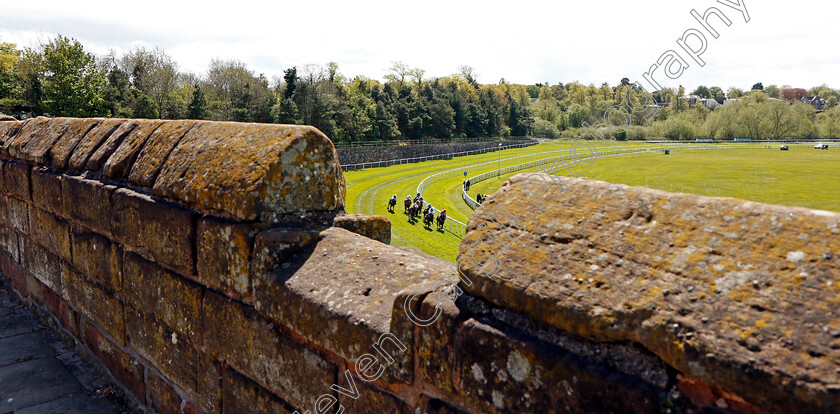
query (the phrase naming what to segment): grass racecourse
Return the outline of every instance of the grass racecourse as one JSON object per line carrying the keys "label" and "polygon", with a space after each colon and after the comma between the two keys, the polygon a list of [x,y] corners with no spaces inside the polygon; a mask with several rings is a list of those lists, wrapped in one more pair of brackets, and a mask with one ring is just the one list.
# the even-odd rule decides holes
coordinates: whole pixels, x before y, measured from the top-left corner
{"label": "grass racecourse", "polygon": [[[711,196],[730,197],[775,204],[806,207],[840,212],[840,184],[837,179],[840,172],[840,149],[831,146],[828,150],[814,150],[812,144],[804,148],[793,147],[788,151],[780,151],[776,145],[771,149],[735,149],[704,151],[672,151],[669,156],[660,152],[598,159],[588,167],[577,167],[582,177],[616,183]],[[489,170],[516,164],[523,161],[504,162],[506,158],[569,149],[570,143],[545,142],[536,146],[457,158],[345,172],[347,187],[346,209],[350,213],[380,214],[389,217],[392,223],[392,244],[408,247],[454,262],[461,238],[448,232],[424,227],[421,220],[411,224],[403,212],[403,200],[408,193],[414,196],[418,184],[426,177],[436,173],[490,161],[498,161],[486,169],[469,171],[470,177]],[[446,209],[449,216],[466,223],[472,211],[461,198],[462,173],[453,178],[432,184],[424,192],[424,199],[438,209]],[[470,195],[494,193],[511,175],[502,176],[471,185]],[[399,202],[394,213],[387,212],[387,200],[396,193]],[[612,147],[650,144],[617,143]],[[516,173],[538,171],[544,167]]]}

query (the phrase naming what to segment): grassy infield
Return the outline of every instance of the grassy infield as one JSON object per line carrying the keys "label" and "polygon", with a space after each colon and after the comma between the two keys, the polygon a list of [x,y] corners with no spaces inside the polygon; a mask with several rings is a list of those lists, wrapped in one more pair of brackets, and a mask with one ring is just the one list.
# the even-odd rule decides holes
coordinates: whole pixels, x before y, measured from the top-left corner
{"label": "grassy infield", "polygon": [[[584,177],[611,182],[712,196],[732,197],[782,205],[802,206],[816,209],[840,211],[840,186],[836,181],[840,166],[840,149],[832,148],[826,151],[813,149],[809,146],[785,151],[767,149],[690,152],[676,151],[665,157],[662,153],[598,159],[590,166],[577,168]],[[461,239],[452,234],[425,228],[420,220],[411,225],[403,212],[402,201],[408,193],[413,196],[420,181],[438,172],[499,159],[499,152],[451,159],[346,172],[347,190],[346,208],[349,213],[381,214],[390,218],[392,223],[392,243],[412,248],[454,262]],[[465,223],[472,211],[461,199],[460,191],[463,175],[433,184],[424,191],[424,198],[438,209],[445,208],[449,216]],[[506,166],[504,157],[560,150],[570,147],[568,143],[547,142],[533,147],[501,151],[502,167]],[[510,175],[477,183],[470,188],[473,198],[477,192],[493,194]],[[393,214],[387,211],[387,201],[396,192],[399,205]],[[480,172],[470,171],[470,177]]]}

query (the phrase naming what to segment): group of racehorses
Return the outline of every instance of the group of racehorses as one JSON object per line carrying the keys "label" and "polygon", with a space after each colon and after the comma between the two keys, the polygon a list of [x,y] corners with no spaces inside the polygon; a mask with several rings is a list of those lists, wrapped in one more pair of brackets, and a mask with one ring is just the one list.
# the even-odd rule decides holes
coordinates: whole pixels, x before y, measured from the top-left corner
{"label": "group of racehorses", "polygon": [[[416,220],[417,217],[422,214],[424,224],[427,228],[435,221],[439,230],[442,229],[446,219],[446,213],[445,209],[441,211],[436,220],[435,217],[435,210],[431,204],[425,204],[421,194],[418,193],[413,200],[409,194],[404,201],[404,211],[409,217],[410,221]],[[397,197],[395,193],[388,203],[388,210],[393,214],[397,201]]]}

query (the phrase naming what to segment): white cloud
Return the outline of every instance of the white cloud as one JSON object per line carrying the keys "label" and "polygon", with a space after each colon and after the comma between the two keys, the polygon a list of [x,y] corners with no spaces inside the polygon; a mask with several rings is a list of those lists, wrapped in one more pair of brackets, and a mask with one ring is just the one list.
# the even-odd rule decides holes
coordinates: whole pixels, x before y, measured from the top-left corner
{"label": "white cloud", "polygon": [[212,58],[239,59],[271,78],[290,66],[335,61],[346,76],[365,75],[380,79],[395,59],[425,69],[430,77],[453,74],[461,64],[473,66],[483,83],[496,83],[500,78],[519,83],[552,82],[615,83],[624,76],[637,80],[668,49],[679,50],[676,41],[686,29],[701,27],[688,13],[693,9],[703,12],[710,7],[719,7],[733,21],[732,27],[719,27],[720,39],[709,39],[703,68],[692,62],[681,78],[660,83],[667,86],[703,84],[747,88],[757,81],[806,87],[833,82],[840,65],[840,58],[832,50],[840,37],[828,22],[840,6],[830,1],[788,2],[773,0],[745,2],[752,21],[746,24],[738,11],[711,0],[684,2],[650,1],[548,2],[532,0],[506,1],[466,1],[388,2],[379,0],[286,2],[269,3],[246,0],[235,2],[212,1],[199,3],[150,0],[130,9],[115,6],[113,2],[46,0],[8,4],[0,18],[0,39],[29,46],[58,33],[77,38],[95,53],[128,50],[137,45],[158,46],[168,51],[186,71],[203,72]]}

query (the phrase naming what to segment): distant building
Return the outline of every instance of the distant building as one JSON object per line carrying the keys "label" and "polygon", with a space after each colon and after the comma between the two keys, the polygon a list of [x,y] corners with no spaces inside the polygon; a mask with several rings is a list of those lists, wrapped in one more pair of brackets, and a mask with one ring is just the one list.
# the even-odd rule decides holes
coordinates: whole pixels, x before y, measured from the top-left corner
{"label": "distant building", "polygon": [[822,99],[818,96],[811,96],[807,97],[803,97],[799,100],[802,102],[813,106],[816,110],[820,111],[825,109],[826,104],[826,100]]}
{"label": "distant building", "polygon": [[680,98],[688,103],[689,107],[700,104],[704,106],[709,109],[713,109],[719,105],[719,104],[715,99],[711,98],[703,98],[697,95],[689,95]]}

